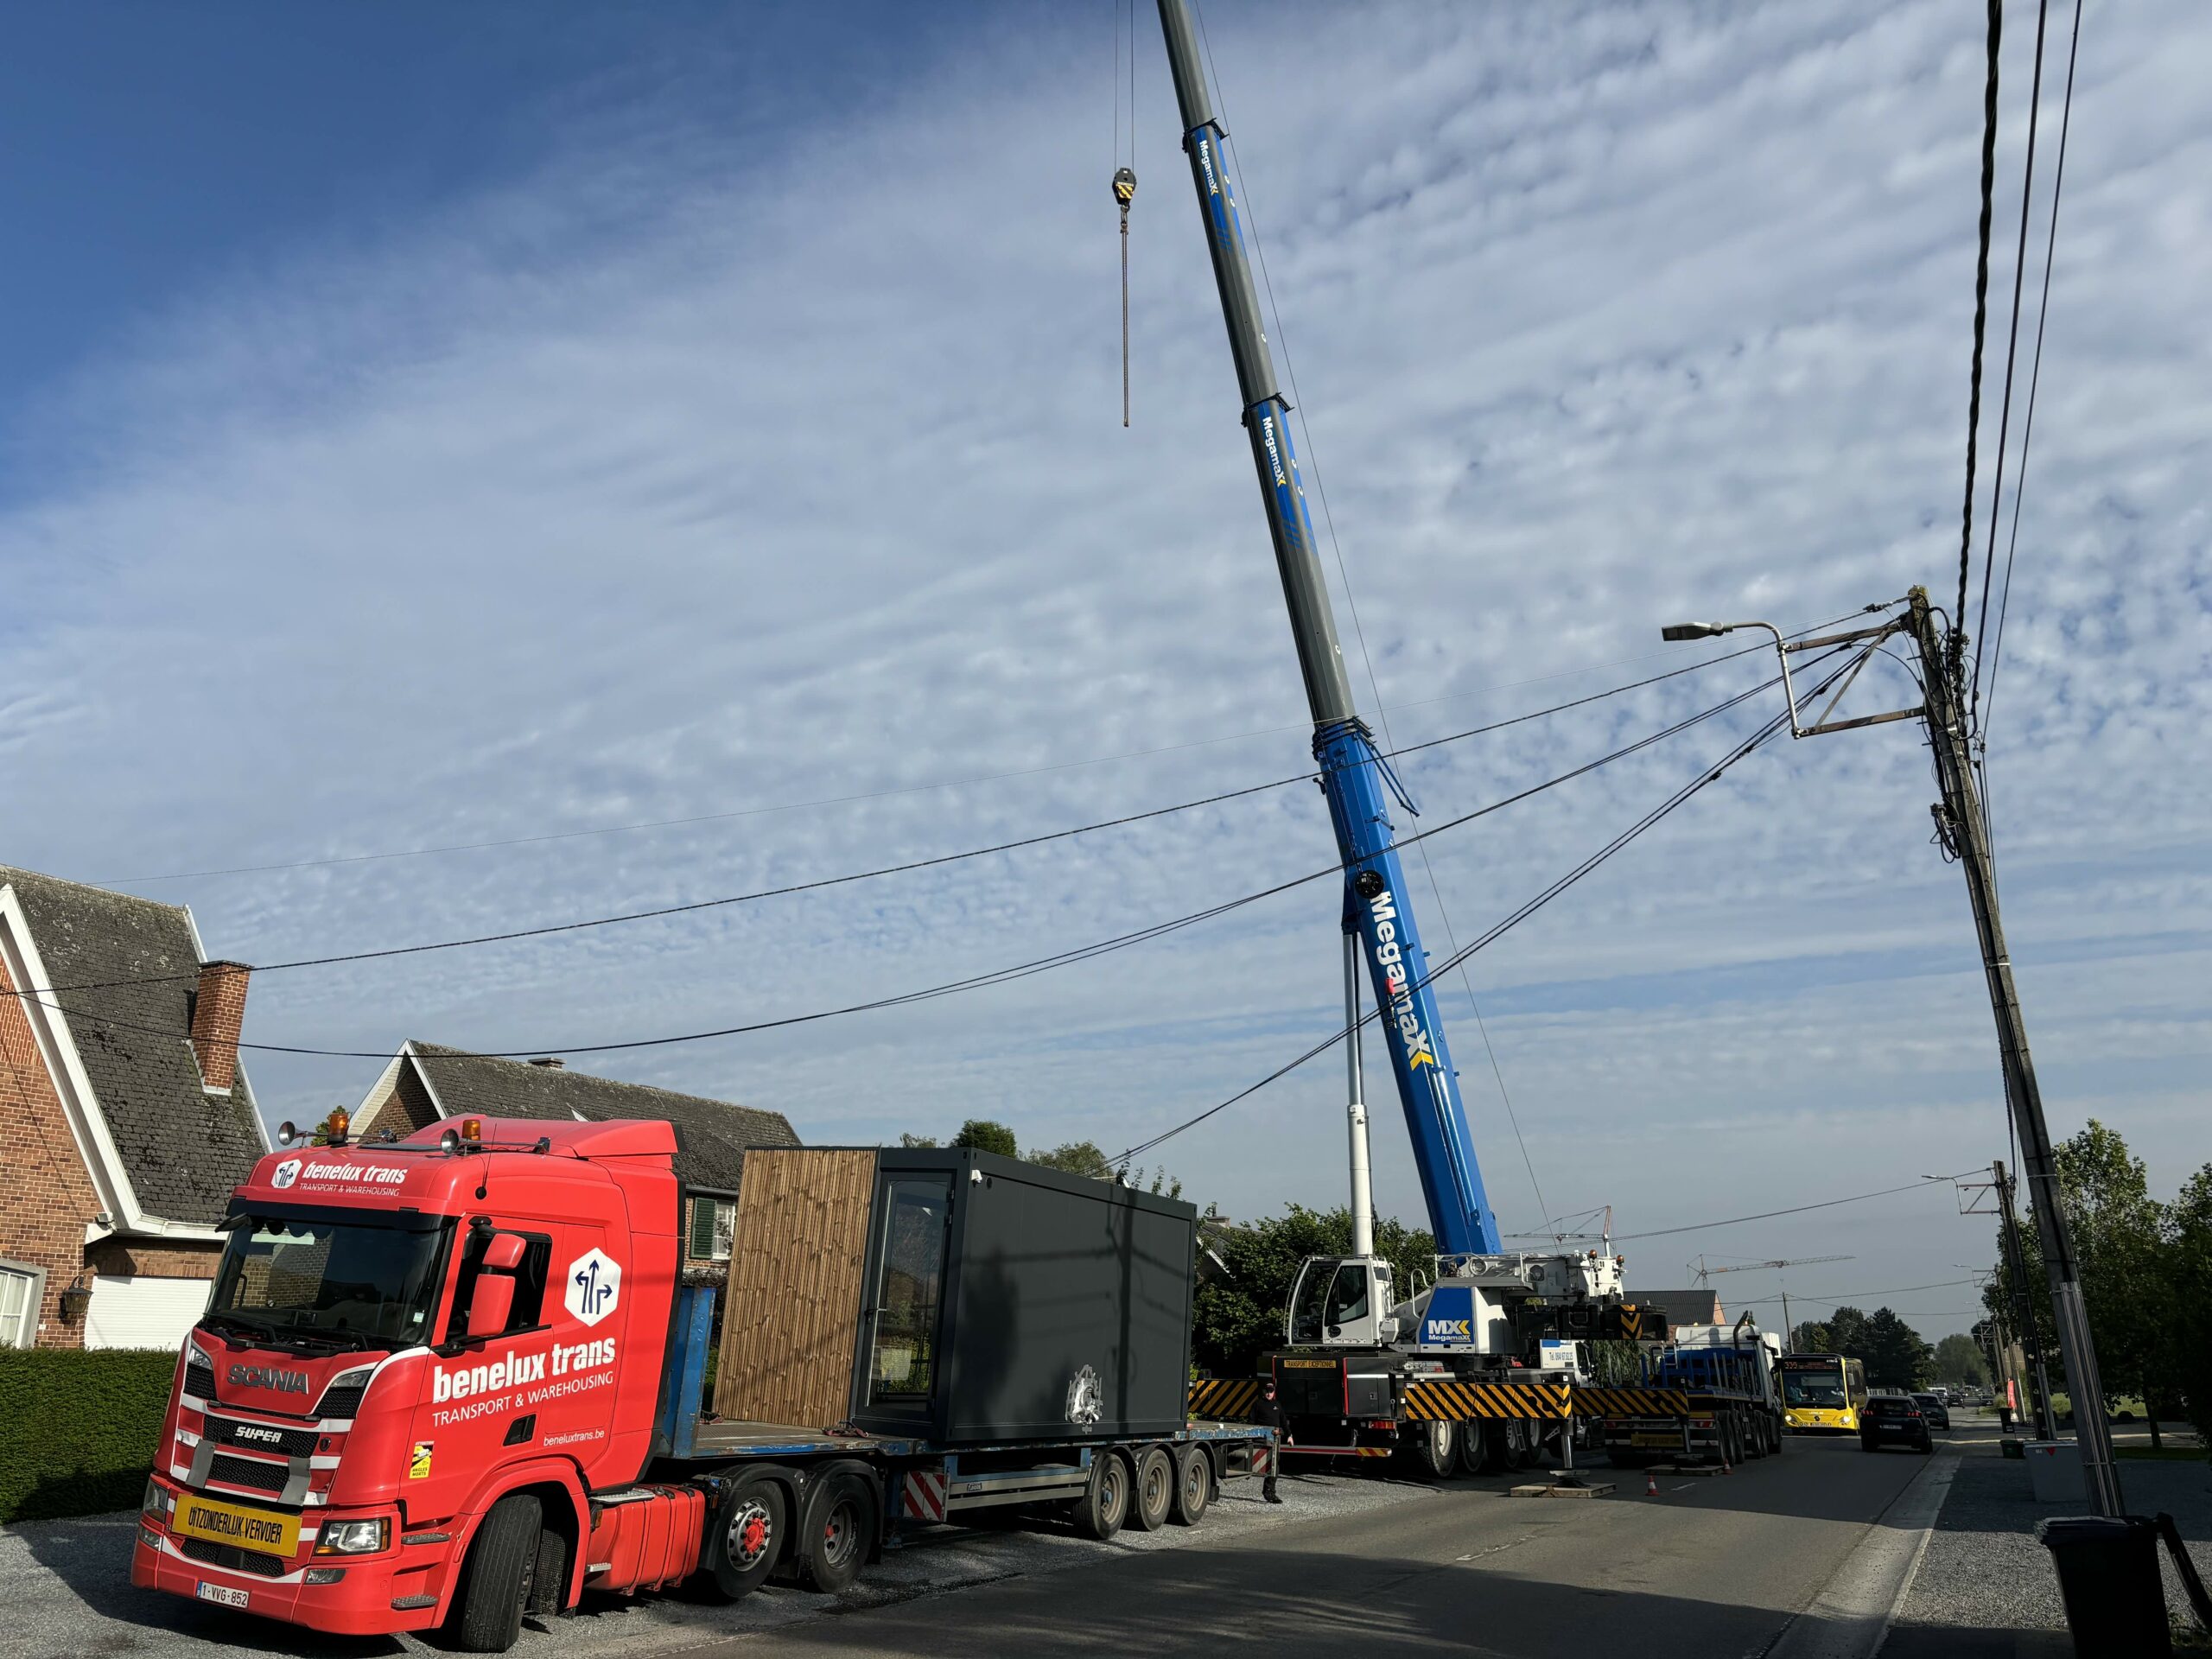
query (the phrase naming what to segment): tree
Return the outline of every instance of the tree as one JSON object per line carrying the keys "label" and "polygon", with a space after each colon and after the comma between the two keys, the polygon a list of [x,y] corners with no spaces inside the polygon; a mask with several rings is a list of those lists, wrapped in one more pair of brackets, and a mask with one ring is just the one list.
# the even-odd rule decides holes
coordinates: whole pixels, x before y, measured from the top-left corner
{"label": "tree", "polygon": [[[2171,1227],[2165,1207],[2150,1196],[2145,1165],[2129,1153],[2122,1136],[2094,1120],[2054,1150],[2061,1197],[2069,1220],[2107,1411],[2122,1396],[2141,1396],[2147,1402],[2173,1390],[2180,1357],[2171,1299],[2175,1265],[2165,1237]],[[2046,1363],[2056,1382],[2064,1370],[2050,1315],[2049,1287],[2038,1231],[2024,1217],[2020,1230],[2030,1302]],[[2009,1317],[2016,1305],[2000,1250],[1999,1279],[1985,1295],[1993,1310]]]}
{"label": "tree", "polygon": [[[2184,1183],[2166,1214],[2164,1237],[2168,1296],[2162,1317],[2168,1340],[2154,1382],[2178,1395],[2184,1415],[2199,1433],[2201,1445],[2212,1448],[2212,1163],[2208,1163]],[[2145,1395],[2155,1421],[2155,1396]]]}
{"label": "tree", "polygon": [[938,1147],[939,1143],[935,1137],[902,1132],[898,1141],[899,1147],[908,1149],[928,1149]]}
{"label": "tree", "polygon": [[[1262,1353],[1283,1343],[1285,1309],[1300,1264],[1310,1255],[1348,1255],[1351,1247],[1350,1209],[1343,1205],[1323,1212],[1293,1205],[1283,1216],[1262,1219],[1249,1225],[1209,1230],[1208,1238],[1227,1270],[1199,1287],[1194,1301],[1194,1361],[1216,1376],[1248,1375],[1255,1369]],[[1392,1263],[1395,1287],[1401,1296],[1409,1292],[1415,1268],[1424,1275],[1433,1274],[1435,1244],[1430,1234],[1380,1217],[1375,1223],[1376,1255]]]}
{"label": "tree", "polygon": [[1934,1350],[1891,1309],[1880,1307],[1866,1321],[1863,1357],[1869,1386],[1910,1390],[1924,1388],[1933,1373]]}
{"label": "tree", "polygon": [[1847,1306],[1835,1308],[1827,1320],[1820,1322],[1807,1321],[1798,1325],[1791,1345],[1793,1352],[1828,1353],[1862,1358],[1866,1356],[1867,1317],[1859,1310]]}
{"label": "tree", "polygon": [[964,1122],[950,1144],[953,1148],[982,1150],[1010,1157],[1019,1156],[1017,1140],[1013,1130],[1003,1124],[990,1120],[971,1119]]}
{"label": "tree", "polygon": [[1110,1179],[1115,1173],[1103,1152],[1095,1142],[1086,1140],[1060,1145],[1049,1150],[1033,1147],[1026,1154],[1027,1161],[1065,1173],[1103,1179]]}
{"label": "tree", "polygon": [[1987,1362],[1972,1337],[1955,1332],[1943,1338],[1934,1350],[1934,1374],[1936,1381],[1949,1387],[1961,1389],[1982,1386],[1988,1379]]}

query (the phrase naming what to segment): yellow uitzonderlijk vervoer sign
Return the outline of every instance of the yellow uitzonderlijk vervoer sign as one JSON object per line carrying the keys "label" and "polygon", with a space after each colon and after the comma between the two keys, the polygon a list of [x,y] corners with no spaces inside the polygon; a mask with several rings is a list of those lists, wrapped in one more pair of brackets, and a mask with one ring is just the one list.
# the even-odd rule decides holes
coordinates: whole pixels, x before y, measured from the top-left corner
{"label": "yellow uitzonderlijk vervoer sign", "polygon": [[171,1525],[177,1533],[289,1558],[296,1550],[300,1522],[298,1517],[188,1495],[179,1495]]}

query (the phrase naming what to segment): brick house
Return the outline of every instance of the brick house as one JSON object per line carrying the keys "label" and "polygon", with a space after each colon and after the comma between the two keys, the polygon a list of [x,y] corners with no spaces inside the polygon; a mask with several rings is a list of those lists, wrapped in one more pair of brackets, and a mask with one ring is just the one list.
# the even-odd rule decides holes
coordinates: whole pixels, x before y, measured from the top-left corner
{"label": "brick house", "polygon": [[557,1058],[520,1061],[487,1057],[413,1039],[403,1045],[352,1116],[352,1131],[363,1136],[387,1130],[402,1136],[442,1119],[474,1116],[595,1122],[626,1118],[664,1119],[674,1127],[678,1144],[674,1170],[687,1189],[685,1271],[693,1278],[716,1279],[725,1274],[745,1150],[749,1147],[795,1147],[801,1142],[783,1115],[570,1071]]}
{"label": "brick house", "polygon": [[0,865],[0,1347],[175,1347],[203,1309],[224,1239],[213,1226],[268,1141],[237,1052],[250,971],[239,963],[207,960],[189,910]]}

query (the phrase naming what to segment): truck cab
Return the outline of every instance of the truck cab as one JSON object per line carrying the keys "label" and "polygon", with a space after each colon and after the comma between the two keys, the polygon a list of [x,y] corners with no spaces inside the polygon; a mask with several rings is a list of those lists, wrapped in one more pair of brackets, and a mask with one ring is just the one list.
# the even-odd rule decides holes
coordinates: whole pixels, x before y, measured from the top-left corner
{"label": "truck cab", "polygon": [[654,1450],[656,1402],[679,1262],[674,1133],[665,1122],[527,1123],[470,1119],[379,1144],[295,1143],[264,1159],[234,1197],[223,1225],[230,1236],[205,1313],[184,1343],[133,1552],[133,1582],[334,1632],[365,1635],[429,1627],[446,1617],[477,1531],[503,1498],[522,1492],[536,1500],[536,1594],[564,1605],[582,1580],[595,1491],[637,1480]]}

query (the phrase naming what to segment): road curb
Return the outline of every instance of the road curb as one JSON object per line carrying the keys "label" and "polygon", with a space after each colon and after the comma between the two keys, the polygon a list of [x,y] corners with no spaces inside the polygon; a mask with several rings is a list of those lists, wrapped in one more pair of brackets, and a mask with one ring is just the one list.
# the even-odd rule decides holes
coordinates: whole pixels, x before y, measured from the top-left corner
{"label": "road curb", "polygon": [[1923,1467],[1868,1527],[1866,1534],[1808,1605],[1794,1616],[1762,1659],[1874,1659],[1910,1591],[1961,1459],[1959,1453],[1947,1453]]}

